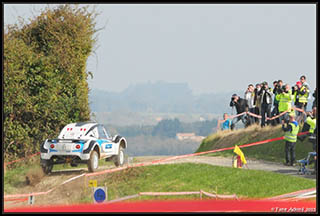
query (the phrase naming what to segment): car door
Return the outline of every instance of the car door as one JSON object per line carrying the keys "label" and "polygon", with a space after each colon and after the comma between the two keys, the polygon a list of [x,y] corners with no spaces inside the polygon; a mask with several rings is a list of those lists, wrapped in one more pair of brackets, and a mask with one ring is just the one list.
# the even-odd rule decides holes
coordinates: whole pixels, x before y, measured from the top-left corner
{"label": "car door", "polygon": [[98,125],[97,129],[98,129],[99,140],[98,138],[97,142],[99,143],[101,151],[101,157],[104,157],[108,155],[112,154],[113,150],[113,144],[105,130],[103,126],[102,125]]}

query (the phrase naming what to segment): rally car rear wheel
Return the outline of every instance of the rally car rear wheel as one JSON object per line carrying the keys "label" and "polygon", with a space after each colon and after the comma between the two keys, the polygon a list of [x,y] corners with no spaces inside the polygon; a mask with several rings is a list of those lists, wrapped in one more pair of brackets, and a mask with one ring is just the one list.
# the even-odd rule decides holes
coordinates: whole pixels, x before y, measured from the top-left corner
{"label": "rally car rear wheel", "polygon": [[51,173],[53,166],[53,164],[51,160],[41,160],[41,166],[44,173],[47,174]]}
{"label": "rally car rear wheel", "polygon": [[89,172],[93,172],[97,170],[98,168],[99,161],[99,157],[97,151],[93,150],[90,155],[90,158],[87,165],[88,165],[88,168]]}

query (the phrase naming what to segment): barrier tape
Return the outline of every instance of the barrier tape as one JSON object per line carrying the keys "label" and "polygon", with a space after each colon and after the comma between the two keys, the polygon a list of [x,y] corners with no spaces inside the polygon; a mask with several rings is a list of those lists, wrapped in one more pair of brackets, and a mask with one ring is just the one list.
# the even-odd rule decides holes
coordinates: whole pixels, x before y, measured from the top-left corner
{"label": "barrier tape", "polygon": [[[170,157],[153,161],[149,162],[141,163],[133,165],[126,167],[121,167],[105,170],[99,172],[91,173],[85,173],[67,180],[61,184],[45,192],[39,192],[27,194],[25,194],[5,195],[4,198],[22,197],[31,196],[31,195],[35,196],[40,195],[44,195],[49,193],[59,186],[82,176],[95,176],[119,171],[130,168],[137,167],[146,166],[150,165],[157,164],[168,161],[173,160],[199,155],[217,152],[234,149],[233,145],[232,147],[229,147],[220,149],[210,150],[208,151],[189,154],[177,156]],[[239,148],[241,148],[258,145],[275,141],[284,139],[283,135],[282,137],[274,138],[256,142],[239,146]],[[302,132],[298,133],[298,136],[303,135],[309,133],[307,130],[306,132]]]}
{"label": "barrier tape", "polygon": [[113,203],[123,201],[129,199],[131,199],[136,198],[140,196],[139,194],[134,194],[136,195],[131,195],[127,196],[117,199],[112,200],[107,202],[108,203]]}
{"label": "barrier tape", "polygon": [[15,160],[10,162],[4,163],[4,166],[10,165],[10,164],[24,160],[28,158],[30,158],[35,156],[41,153],[39,152],[36,153],[31,155],[30,155],[26,157]]}
{"label": "barrier tape", "polygon": [[311,188],[309,189],[301,190],[293,192],[280,195],[268,198],[265,198],[265,200],[279,200],[283,198],[286,198],[295,196],[306,193],[310,193],[308,192],[312,193],[316,192],[316,188]]}
{"label": "barrier tape", "polygon": [[160,196],[175,195],[187,195],[200,194],[200,191],[197,191],[193,192],[140,192],[139,195],[143,195],[156,196]]}
{"label": "barrier tape", "polygon": [[211,194],[211,193],[200,190],[201,191],[189,192],[139,192],[138,194],[126,196],[124,197],[108,201],[106,202],[108,203],[112,203],[126,200],[136,198],[140,196],[164,196],[174,195],[172,196],[181,195],[200,195],[204,194],[205,195],[213,198],[230,199],[237,199],[238,201],[238,197],[235,194],[231,195],[225,195]]}
{"label": "barrier tape", "polygon": [[[229,115],[227,119],[232,119],[245,114],[258,118],[260,118],[261,120],[262,116],[260,115],[258,115],[254,113],[252,113],[248,111],[249,112],[243,112],[239,114],[230,116]],[[281,116],[285,114],[290,111],[285,111],[277,115],[270,118],[268,117],[266,117],[266,120],[273,120],[280,117]],[[296,107],[292,107],[291,109],[304,113],[307,113],[304,110]],[[218,120],[218,122],[217,129],[219,126],[219,122],[224,120]]]}
{"label": "barrier tape", "polygon": [[29,199],[27,198],[17,198],[13,199],[4,199],[4,201],[25,201]]}
{"label": "barrier tape", "polygon": [[236,194],[230,195],[224,195],[214,194],[200,190],[202,191],[200,192],[207,196],[214,198],[229,199],[237,199],[238,201],[238,196],[237,198]]}

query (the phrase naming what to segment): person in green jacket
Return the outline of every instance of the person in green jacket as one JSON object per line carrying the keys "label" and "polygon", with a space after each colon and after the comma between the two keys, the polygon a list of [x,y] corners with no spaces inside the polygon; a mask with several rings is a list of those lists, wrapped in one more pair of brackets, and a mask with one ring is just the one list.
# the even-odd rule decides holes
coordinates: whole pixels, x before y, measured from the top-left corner
{"label": "person in green jacket", "polygon": [[295,146],[297,139],[297,135],[299,131],[299,125],[295,119],[295,115],[293,110],[289,115],[289,122],[287,123],[286,124],[284,120],[282,120],[282,127],[283,131],[285,131],[284,137],[285,143],[285,161],[286,159],[285,165],[288,165],[293,166],[295,162]]}
{"label": "person in green jacket", "polygon": [[[276,100],[280,101],[279,102],[278,108],[280,113],[287,111],[289,112],[290,111],[292,106],[293,96],[289,85],[287,84],[285,85],[284,85],[280,94],[276,95]],[[284,120],[288,121],[288,113],[285,114],[279,117],[279,119],[282,123],[282,120]]]}

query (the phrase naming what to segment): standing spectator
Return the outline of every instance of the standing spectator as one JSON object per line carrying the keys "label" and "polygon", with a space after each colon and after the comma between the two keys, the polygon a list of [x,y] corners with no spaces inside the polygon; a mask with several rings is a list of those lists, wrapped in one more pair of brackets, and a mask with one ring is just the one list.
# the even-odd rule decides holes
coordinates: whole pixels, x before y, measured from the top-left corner
{"label": "standing spectator", "polygon": [[[276,96],[276,98],[279,102],[279,106],[278,106],[280,115],[283,112],[287,111],[289,112],[291,109],[293,98],[290,88],[291,87],[287,84],[283,86],[281,90],[281,93]],[[288,116],[288,113],[280,116],[280,121],[284,120],[283,119],[287,120]]]}
{"label": "standing spectator", "polygon": [[231,122],[229,118],[228,120],[228,114],[226,113],[224,113],[223,118],[223,120],[218,120],[218,129],[220,129],[220,125],[220,123],[224,123],[222,124],[222,128],[221,129],[224,130],[229,130],[230,128],[230,126]]}
{"label": "standing spectator", "polygon": [[302,141],[303,142],[306,137],[309,137],[309,141],[313,144],[313,151],[316,151],[316,130],[316,125],[317,109],[315,106],[312,110],[312,112],[306,112],[307,117],[305,122],[303,126],[303,128],[301,132],[309,131],[309,134],[303,135],[299,137],[298,136],[298,140]]}
{"label": "standing spectator", "polygon": [[[277,81],[275,81],[273,82],[274,90],[273,88],[274,101],[273,99],[274,103],[273,104],[274,106],[272,110],[271,115],[272,117],[277,115],[279,114],[279,110],[278,108],[279,102],[276,98],[276,94],[277,96],[280,92],[281,94],[282,82],[281,80]],[[279,118],[277,118],[272,121],[273,126],[274,125],[276,125],[280,123]],[[279,84],[280,82],[278,81],[281,81],[281,85]]]}
{"label": "standing spectator", "polygon": [[[283,131],[285,131],[284,139],[285,141],[285,161],[286,159],[285,165],[289,165],[289,161],[290,162],[290,166],[293,166],[295,161],[295,146],[297,139],[297,135],[299,131],[299,125],[295,120],[295,116],[294,112],[291,112],[289,115],[289,122],[288,122],[285,127],[285,122],[286,121],[282,120],[282,127]],[[290,161],[289,159],[290,156]]]}
{"label": "standing spectator", "polygon": [[[272,117],[271,116],[272,96],[273,94],[272,89],[268,87],[268,83],[266,81],[262,83],[262,85],[261,89],[258,93],[261,99],[261,114],[262,118],[261,121],[261,127],[264,127],[265,125],[266,113],[268,118]],[[267,122],[268,126],[270,122],[270,120],[269,119]]]}
{"label": "standing spectator", "polygon": [[307,104],[309,96],[309,93],[310,91],[307,85],[303,85],[301,81],[299,83],[299,80],[296,84],[297,88],[296,86],[295,92],[297,96],[298,101],[297,106],[298,104],[298,108],[304,109],[305,112],[306,110]]}
{"label": "standing spectator", "polygon": [[306,81],[306,76],[304,75],[303,74],[300,78],[300,82],[302,83],[302,87],[303,85],[306,89],[306,90],[308,93],[306,100],[306,103],[304,108],[305,112],[306,110],[308,99],[310,99],[310,93],[309,95],[310,90],[310,86],[309,85]]}
{"label": "standing spectator", "polygon": [[309,91],[310,89],[309,85],[306,81],[306,77],[307,76],[303,75],[300,77],[300,81],[302,84],[302,86],[305,86]]}
{"label": "standing spectator", "polygon": [[[254,90],[254,100],[255,112],[253,112],[257,115],[260,115],[260,95],[259,97],[258,93],[261,89],[261,85],[258,83],[257,82],[256,87]],[[257,118],[255,118],[255,122],[259,124],[259,119]]]}
{"label": "standing spectator", "polygon": [[[248,110],[248,101],[245,99],[239,97],[238,95],[234,94],[233,93],[230,104],[231,107],[235,106],[236,108],[237,114],[238,114],[249,111]],[[235,126],[235,124],[241,120],[245,126],[246,128],[247,124],[247,115],[245,114],[242,115],[237,117],[238,118],[233,118],[231,126],[231,130],[233,130]]]}
{"label": "standing spectator", "polygon": [[312,96],[314,97],[314,99],[313,103],[312,108],[317,107],[317,89],[316,87]]}
{"label": "standing spectator", "polygon": [[[306,108],[309,94],[309,90],[305,87],[307,86],[303,86],[301,82],[299,80],[294,87],[292,89],[292,93],[294,96],[294,105],[298,108],[303,109],[305,112]],[[302,121],[301,115],[302,117],[302,112],[298,111],[297,110],[297,115],[298,121],[299,123],[301,119]]]}
{"label": "standing spectator", "polygon": [[[255,113],[254,96],[254,88],[253,84],[249,84],[247,89],[244,95],[244,100],[245,98],[248,102],[248,106],[249,112],[254,113]],[[249,123],[250,125],[254,123],[255,122],[255,118],[252,116],[248,115]]]}

